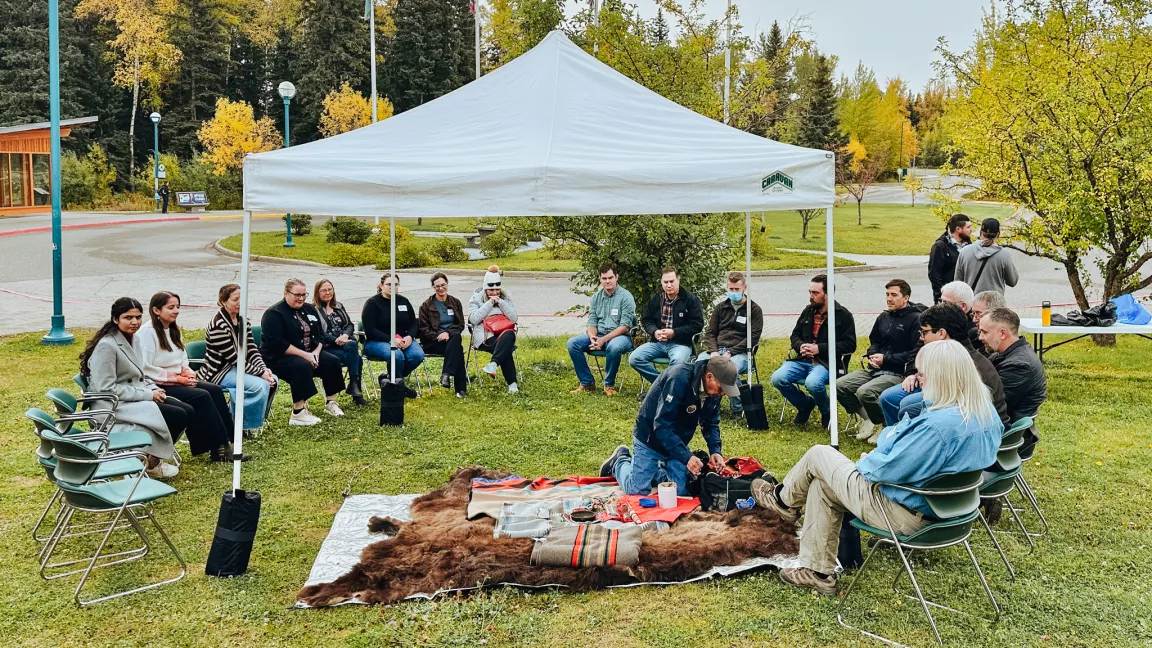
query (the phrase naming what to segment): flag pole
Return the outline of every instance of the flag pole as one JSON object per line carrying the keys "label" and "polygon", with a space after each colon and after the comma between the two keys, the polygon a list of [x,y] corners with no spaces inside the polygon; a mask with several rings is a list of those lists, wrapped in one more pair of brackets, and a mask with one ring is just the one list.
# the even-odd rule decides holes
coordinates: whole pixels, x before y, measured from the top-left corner
{"label": "flag pole", "polygon": [[375,27],[374,14],[375,0],[366,0],[369,6],[370,42],[370,58],[371,94],[371,119],[372,123],[378,122],[377,105],[376,43],[375,34]]}
{"label": "flag pole", "polygon": [[731,57],[731,0],[728,0],[725,20],[726,24],[725,74],[724,78],[723,99],[723,123],[727,125],[730,119],[730,79]]}
{"label": "flag pole", "polygon": [[475,59],[475,79],[479,79],[481,75],[481,64],[480,43],[481,39],[479,18],[478,13],[478,0],[470,0],[470,9],[473,16],[474,24],[474,37]]}

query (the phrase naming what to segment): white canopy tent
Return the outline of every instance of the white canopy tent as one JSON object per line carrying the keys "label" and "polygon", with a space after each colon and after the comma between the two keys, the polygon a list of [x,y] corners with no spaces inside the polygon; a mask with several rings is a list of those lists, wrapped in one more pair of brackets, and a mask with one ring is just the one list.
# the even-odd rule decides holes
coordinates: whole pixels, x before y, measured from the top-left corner
{"label": "white canopy tent", "polygon": [[[832,207],[835,199],[833,154],[766,140],[698,114],[639,85],[580,49],[556,30],[532,50],[478,80],[419,107],[367,127],[319,141],[246,157],[244,164],[244,229],[241,279],[243,316],[247,310],[250,216],[255,213],[310,213],[345,216],[419,217],[482,217],[746,212],[746,263],[750,280],[751,211],[826,208],[828,297],[833,296]],[[834,370],[830,377],[832,443],[837,444]],[[835,308],[828,308],[829,347],[835,349]],[[237,422],[236,453],[240,453],[241,425]],[[235,462],[234,487],[239,488],[239,463]],[[395,273],[395,249],[392,245],[392,269]],[[242,420],[239,401],[235,421]]]}

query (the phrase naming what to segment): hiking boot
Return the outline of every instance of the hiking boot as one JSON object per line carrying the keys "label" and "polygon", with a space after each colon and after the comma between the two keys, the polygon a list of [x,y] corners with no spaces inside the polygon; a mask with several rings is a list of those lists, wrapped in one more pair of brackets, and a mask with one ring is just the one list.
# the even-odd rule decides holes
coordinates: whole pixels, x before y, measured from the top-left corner
{"label": "hiking boot", "polygon": [[755,502],[760,506],[775,511],[784,520],[795,524],[800,516],[800,509],[786,506],[780,498],[780,490],[783,484],[775,484],[763,479],[754,479],[751,485],[751,492]]}
{"label": "hiking boot", "polygon": [[299,412],[293,412],[290,417],[289,422],[290,425],[303,426],[310,426],[318,424],[322,421],[317,417],[309,412],[306,407]]}
{"label": "hiking boot", "polygon": [[873,434],[869,436],[866,440],[867,443],[874,446],[878,444],[878,441],[885,428],[882,426],[875,426]]}
{"label": "hiking boot", "polygon": [[861,415],[857,423],[855,436],[856,440],[867,441],[874,433],[876,425],[870,421],[866,415]]}
{"label": "hiking boot", "polygon": [[324,411],[328,414],[334,417],[340,417],[344,416],[344,412],[341,409],[336,401],[332,400],[333,401],[326,401],[324,408]]}
{"label": "hiking boot", "polygon": [[816,406],[815,399],[809,398],[805,407],[798,410],[793,422],[794,425],[798,427],[802,427],[806,426]]}
{"label": "hiking boot", "polygon": [[447,389],[451,388],[451,380],[450,376],[446,374],[442,374],[440,377],[439,383],[442,388]]}
{"label": "hiking boot", "polygon": [[600,471],[600,477],[610,477],[614,475],[615,466],[622,457],[631,457],[631,453],[629,447],[625,445],[620,445],[615,450],[611,456],[602,464]]}
{"label": "hiking boot", "polygon": [[592,393],[595,389],[594,385],[585,385],[581,384],[576,388],[570,391],[569,393],[576,394],[587,393]]}
{"label": "hiking boot", "polygon": [[613,397],[617,395],[618,391],[612,386],[605,386],[603,389],[605,396],[609,397]]}
{"label": "hiking boot", "polygon": [[806,567],[786,568],[780,570],[779,575],[781,581],[794,587],[812,590],[821,595],[834,597],[837,593],[837,582],[834,576],[821,577],[814,571]]}

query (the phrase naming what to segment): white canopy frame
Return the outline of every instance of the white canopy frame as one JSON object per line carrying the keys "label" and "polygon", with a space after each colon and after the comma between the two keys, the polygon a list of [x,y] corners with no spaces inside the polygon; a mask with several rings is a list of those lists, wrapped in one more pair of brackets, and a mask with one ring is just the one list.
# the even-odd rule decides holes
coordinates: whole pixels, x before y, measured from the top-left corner
{"label": "white canopy frame", "polygon": [[[693,112],[637,84],[580,49],[559,32],[552,32],[534,49],[506,65],[447,95],[384,121],[328,139],[246,157],[244,165],[244,211],[241,274],[241,317],[248,320],[251,217],[257,213],[320,213],[333,216],[371,217],[384,214],[390,218],[390,274],[395,276],[395,233],[397,217],[482,217],[745,212],[747,299],[752,299],[751,212],[825,208],[831,444],[838,448],[833,236],[834,162],[832,153],[780,144],[727,126]],[[243,397],[235,403],[234,453],[242,455]],[[243,394],[246,336],[240,336],[236,394]],[[241,462],[235,460],[232,488],[240,489]],[[395,331],[396,305],[392,299],[391,328]],[[395,381],[395,362],[390,362],[391,379]]]}

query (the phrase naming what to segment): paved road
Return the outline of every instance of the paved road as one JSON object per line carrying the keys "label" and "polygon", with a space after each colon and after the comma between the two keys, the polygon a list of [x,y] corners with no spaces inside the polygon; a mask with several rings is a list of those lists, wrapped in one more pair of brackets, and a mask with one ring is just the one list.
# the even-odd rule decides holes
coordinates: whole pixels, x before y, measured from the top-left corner
{"label": "paved road", "polygon": [[[935,169],[916,169],[910,171],[924,180],[924,188],[916,197],[916,204],[936,204],[928,196],[939,188],[958,197],[980,185],[980,181],[972,178],[965,178],[957,176],[942,176]],[[907,205],[912,204],[912,196],[904,188],[902,183],[886,183],[869,188],[866,192],[863,202],[868,203],[899,204]],[[849,196],[848,202],[854,202]]]}
{"label": "paved road", "polygon": [[[204,307],[187,309],[182,319],[190,329],[205,326],[212,313],[218,286],[239,279],[239,261],[212,251],[212,242],[241,230],[238,220],[139,224],[64,231],[65,314],[68,327],[96,327],[106,319],[110,302],[121,295],[132,295],[143,301],[161,288],[180,293],[185,303]],[[51,314],[51,243],[48,233],[39,233],[0,238],[0,306],[7,315],[0,322],[0,334],[46,330]],[[252,305],[266,307],[280,298],[283,281],[298,276],[310,285],[324,275],[335,281],[340,298],[355,312],[372,293],[379,274],[371,269],[326,269],[257,262],[252,264]],[[546,317],[588,300],[571,292],[572,285],[564,278],[505,277],[505,283],[522,313],[534,316],[525,319],[524,331],[541,334],[561,334],[581,330],[581,321],[570,317]],[[838,275],[840,302],[862,317],[858,317],[858,333],[866,334],[872,318],[864,314],[882,310],[883,283],[897,275],[912,282],[915,301],[931,300],[925,265],[906,258],[898,269]],[[788,335],[795,316],[806,303],[807,276],[790,276],[757,279],[752,292],[767,313],[783,314],[768,320],[765,335]],[[1062,270],[1054,263],[1014,253],[1022,278],[1022,287],[1009,291],[1009,302],[1015,306],[1034,305],[1043,300],[1066,303],[1073,300]],[[416,302],[429,293],[426,277],[401,272],[402,290]],[[474,276],[451,276],[454,294],[463,296],[475,290],[481,278]],[[253,231],[274,231],[280,226],[279,220],[254,220]]]}

